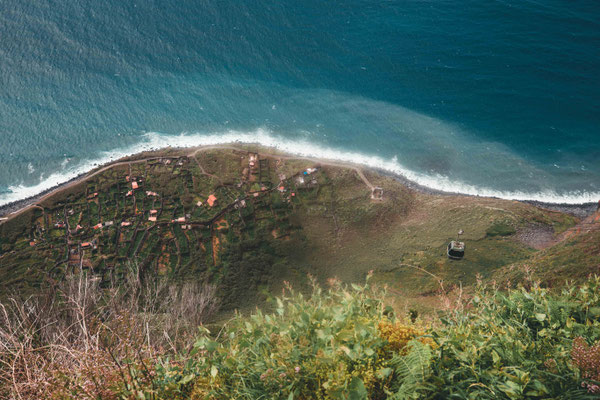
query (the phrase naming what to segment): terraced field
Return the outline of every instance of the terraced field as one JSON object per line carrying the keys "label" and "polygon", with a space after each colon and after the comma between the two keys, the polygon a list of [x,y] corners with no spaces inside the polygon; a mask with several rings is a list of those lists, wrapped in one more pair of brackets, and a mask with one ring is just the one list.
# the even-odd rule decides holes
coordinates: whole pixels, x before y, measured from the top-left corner
{"label": "terraced field", "polygon": [[[594,240],[598,218],[589,217],[584,231],[577,230],[578,219],[566,214],[540,209],[524,203],[485,198],[426,194],[409,189],[393,178],[366,170],[280,155],[261,154],[259,149],[201,149],[192,151],[174,150],[139,155],[91,173],[88,178],[48,197],[0,225],[0,297],[16,292],[27,294],[68,274],[91,271],[105,286],[121,278],[125,270],[135,265],[144,277],[159,275],[176,280],[193,279],[218,283],[225,308],[254,305],[268,294],[278,291],[285,279],[302,288],[309,273],[323,282],[334,276],[348,282],[361,281],[371,269],[375,280],[388,285],[401,304],[426,308],[432,306],[440,287],[467,287],[478,279],[518,279],[517,272],[534,265],[545,276],[551,276],[551,268],[562,271],[576,268],[590,274],[600,265],[600,255]],[[459,229],[465,230],[466,256],[462,261],[448,261],[444,249]],[[569,242],[583,248],[576,265],[561,255]]]}

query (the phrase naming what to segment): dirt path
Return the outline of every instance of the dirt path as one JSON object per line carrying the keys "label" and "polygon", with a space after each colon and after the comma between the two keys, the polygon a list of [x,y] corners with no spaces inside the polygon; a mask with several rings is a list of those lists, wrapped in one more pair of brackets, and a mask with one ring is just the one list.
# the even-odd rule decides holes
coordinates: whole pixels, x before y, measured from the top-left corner
{"label": "dirt path", "polygon": [[361,169],[359,168],[355,168],[355,170],[359,176],[363,181],[369,188],[372,192],[374,189],[374,187],[368,180]]}
{"label": "dirt path", "polygon": [[70,182],[63,184],[43,195],[35,199],[33,203],[25,205],[20,209],[4,216],[0,221],[0,224],[5,222],[23,213],[31,208],[38,207],[40,208],[39,203],[54,195],[58,192],[65,190],[79,184],[92,178],[110,169],[118,166],[135,164],[138,163],[145,163],[147,160],[156,158],[156,156],[138,160],[130,161],[124,161],[111,163],[90,174],[85,175]]}
{"label": "dirt path", "polygon": [[[61,191],[86,181],[114,167],[133,164],[144,163],[150,160],[163,157],[159,153],[142,159],[112,162],[91,173],[83,175],[68,182],[57,186],[42,195],[34,196],[15,203],[22,202],[23,206],[15,211],[6,214],[0,217],[0,224],[1,224],[21,214],[32,207],[37,206],[41,202]],[[338,162],[308,157],[261,152],[249,147],[242,146],[220,145],[206,146],[189,149],[191,150],[184,155],[194,158],[202,170],[204,170],[195,156],[199,153],[204,151],[226,149],[226,150],[249,151],[257,153],[261,156],[275,159],[298,160],[306,160],[317,164],[341,168],[347,168],[354,169],[371,192],[374,187],[365,176],[360,167],[355,164],[342,162]],[[410,185],[410,181],[407,181],[410,187],[425,193],[442,193],[418,186]],[[163,158],[173,158],[170,155]],[[207,175],[214,177],[216,176],[207,173]]]}
{"label": "dirt path", "polygon": [[265,157],[286,160],[304,160],[313,162],[324,165],[342,168],[349,168],[355,170],[359,176],[363,181],[370,191],[372,191],[374,187],[368,180],[359,167],[355,164],[336,162],[326,161],[319,159],[308,157],[289,155],[283,155],[250,150],[240,147],[224,145],[216,145],[214,146],[209,146],[198,148],[191,152],[188,156],[195,157],[199,152],[216,149],[217,150],[228,149],[226,150],[249,151],[254,152],[260,156]]}
{"label": "dirt path", "polygon": [[557,239],[557,243],[568,239],[574,236],[600,230],[600,212],[597,212],[589,216],[573,227],[558,235]]}
{"label": "dirt path", "polygon": [[527,228],[517,234],[517,238],[524,243],[536,249],[541,250],[558,244],[566,240],[575,236],[600,230],[600,212],[597,212],[584,219],[574,226],[568,229],[564,232],[558,235],[554,235],[552,227],[547,225],[536,225]]}
{"label": "dirt path", "polygon": [[191,154],[190,157],[194,159],[200,169],[200,170],[203,175],[211,177],[217,180],[223,185],[223,182],[220,177],[217,176],[206,172],[199,160],[198,160],[196,156],[197,152],[195,152]]}

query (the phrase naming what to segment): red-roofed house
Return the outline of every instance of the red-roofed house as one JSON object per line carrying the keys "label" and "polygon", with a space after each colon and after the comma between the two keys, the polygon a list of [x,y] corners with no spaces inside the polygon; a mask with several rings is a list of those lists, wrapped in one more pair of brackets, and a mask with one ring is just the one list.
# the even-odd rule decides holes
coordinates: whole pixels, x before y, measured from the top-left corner
{"label": "red-roofed house", "polygon": [[131,224],[131,222],[127,221],[123,221],[121,224],[122,227],[130,226]]}
{"label": "red-roofed house", "polygon": [[214,204],[217,200],[217,197],[212,194],[208,197],[207,202],[211,208]]}
{"label": "red-roofed house", "polygon": [[132,189],[138,189],[138,187],[139,187],[137,182],[135,181],[133,181],[132,184]]}
{"label": "red-roofed house", "polygon": [[82,249],[86,248],[90,248],[91,247],[91,243],[89,242],[83,242],[81,243],[81,247]]}
{"label": "red-roofed house", "polygon": [[155,209],[151,209],[149,213],[151,214],[149,215],[153,215],[157,214],[158,211]]}
{"label": "red-roofed house", "polygon": [[102,226],[102,223],[99,223],[92,228],[94,229],[96,229],[94,230],[102,228],[103,224]]}
{"label": "red-roofed house", "polygon": [[156,222],[157,221],[157,217],[153,216],[151,216],[147,219],[152,222]]}

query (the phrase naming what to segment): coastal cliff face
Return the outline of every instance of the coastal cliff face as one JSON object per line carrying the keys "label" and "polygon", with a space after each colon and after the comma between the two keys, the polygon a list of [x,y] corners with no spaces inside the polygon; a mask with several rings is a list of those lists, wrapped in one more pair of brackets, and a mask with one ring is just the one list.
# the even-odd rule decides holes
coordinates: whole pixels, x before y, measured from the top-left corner
{"label": "coastal cliff face", "polygon": [[[303,287],[309,273],[321,281],[334,277],[346,282],[361,282],[368,271],[373,270],[373,281],[388,284],[401,304],[425,308],[436,307],[434,294],[442,280],[447,286],[472,285],[478,274],[481,279],[517,280],[525,271],[540,266],[539,275],[557,284],[564,279],[585,277],[599,266],[597,219],[589,218],[585,224],[568,214],[544,210],[523,203],[485,198],[429,194],[408,189],[395,179],[369,171],[277,155],[266,155],[250,150],[202,149],[190,152],[172,151],[139,155],[94,172],[91,176],[50,195],[0,225],[0,295],[27,293],[81,271],[89,271],[104,284],[119,280],[133,263],[146,276],[164,276],[176,281],[194,280],[216,284],[225,309],[257,304],[261,293],[279,291],[284,280]],[[444,248],[461,228],[468,252],[461,262],[447,259]]]}

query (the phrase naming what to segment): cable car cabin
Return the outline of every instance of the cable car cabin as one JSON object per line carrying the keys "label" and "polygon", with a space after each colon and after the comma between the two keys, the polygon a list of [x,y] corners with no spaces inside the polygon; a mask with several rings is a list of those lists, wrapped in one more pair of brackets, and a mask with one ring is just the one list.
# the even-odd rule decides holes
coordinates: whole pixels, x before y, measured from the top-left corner
{"label": "cable car cabin", "polygon": [[452,241],[448,244],[447,251],[448,258],[455,260],[461,260],[464,256],[465,245],[464,242],[454,241]]}

